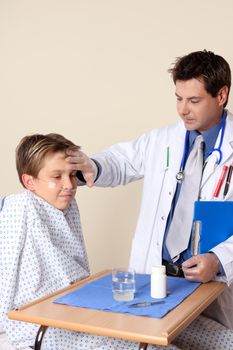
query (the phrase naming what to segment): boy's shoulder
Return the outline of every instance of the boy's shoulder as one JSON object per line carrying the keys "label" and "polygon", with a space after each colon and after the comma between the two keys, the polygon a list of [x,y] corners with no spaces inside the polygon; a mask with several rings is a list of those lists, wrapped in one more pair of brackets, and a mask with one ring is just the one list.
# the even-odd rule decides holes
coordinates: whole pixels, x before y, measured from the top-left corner
{"label": "boy's shoulder", "polygon": [[11,194],[0,199],[3,203],[2,202],[2,207],[5,207],[11,205],[16,205],[20,203],[24,203],[26,202],[28,197],[27,195],[27,191],[24,191],[22,192]]}
{"label": "boy's shoulder", "polygon": [[0,238],[4,239],[5,235],[7,235],[8,239],[12,235],[9,233],[18,232],[22,232],[17,229],[24,226],[28,211],[27,196],[25,192],[14,194],[5,197],[4,200],[1,211],[0,212],[0,233],[6,233]]}
{"label": "boy's shoulder", "polygon": [[26,206],[27,208],[30,200],[30,195],[26,189],[25,191],[9,195],[4,197],[0,199],[1,200],[0,205],[0,214],[3,214],[10,211],[13,212],[17,213],[25,210]]}

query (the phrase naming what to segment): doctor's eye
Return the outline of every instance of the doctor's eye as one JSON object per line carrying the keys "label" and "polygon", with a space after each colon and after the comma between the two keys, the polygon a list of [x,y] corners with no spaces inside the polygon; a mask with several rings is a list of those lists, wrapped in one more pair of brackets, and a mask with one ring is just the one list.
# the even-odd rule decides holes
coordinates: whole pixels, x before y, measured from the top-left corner
{"label": "doctor's eye", "polygon": [[192,99],[191,102],[192,104],[196,104],[200,102],[200,99]]}

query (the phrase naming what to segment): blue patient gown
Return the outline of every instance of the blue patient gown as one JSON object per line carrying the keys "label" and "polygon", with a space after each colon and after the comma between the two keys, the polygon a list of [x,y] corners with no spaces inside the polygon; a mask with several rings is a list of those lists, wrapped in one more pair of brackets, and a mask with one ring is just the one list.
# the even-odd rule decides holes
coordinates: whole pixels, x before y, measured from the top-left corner
{"label": "blue patient gown", "polygon": [[[7,312],[53,292],[89,275],[89,267],[81,228],[78,208],[75,199],[66,210],[62,211],[57,209],[28,190],[27,190],[21,193],[7,197],[0,215],[0,322],[10,342],[15,349],[28,349],[29,346],[33,346],[38,329],[38,325],[11,320],[7,319]],[[42,350],[98,350],[138,349],[138,343],[129,341],[52,328],[48,328],[42,343]],[[166,349],[218,349],[233,349],[233,338],[232,333],[214,321],[200,317],[175,340],[174,345],[167,346]],[[162,347],[149,345],[148,349],[165,349]]]}

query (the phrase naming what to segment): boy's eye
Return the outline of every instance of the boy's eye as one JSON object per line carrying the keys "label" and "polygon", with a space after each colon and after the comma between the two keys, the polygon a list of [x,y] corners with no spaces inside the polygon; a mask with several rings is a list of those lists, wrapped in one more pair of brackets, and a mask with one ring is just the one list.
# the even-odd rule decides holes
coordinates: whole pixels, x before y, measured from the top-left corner
{"label": "boy's eye", "polygon": [[55,179],[60,179],[61,177],[61,175],[56,175],[52,177]]}

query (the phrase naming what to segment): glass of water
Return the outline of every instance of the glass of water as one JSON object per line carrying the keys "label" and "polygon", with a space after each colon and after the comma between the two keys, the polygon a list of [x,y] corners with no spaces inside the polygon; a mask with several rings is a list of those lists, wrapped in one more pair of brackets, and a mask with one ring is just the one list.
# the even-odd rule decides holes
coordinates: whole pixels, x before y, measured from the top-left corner
{"label": "glass of water", "polygon": [[117,301],[130,301],[134,299],[135,287],[135,271],[132,269],[118,268],[120,269],[113,269],[112,272],[112,286],[113,298]]}

